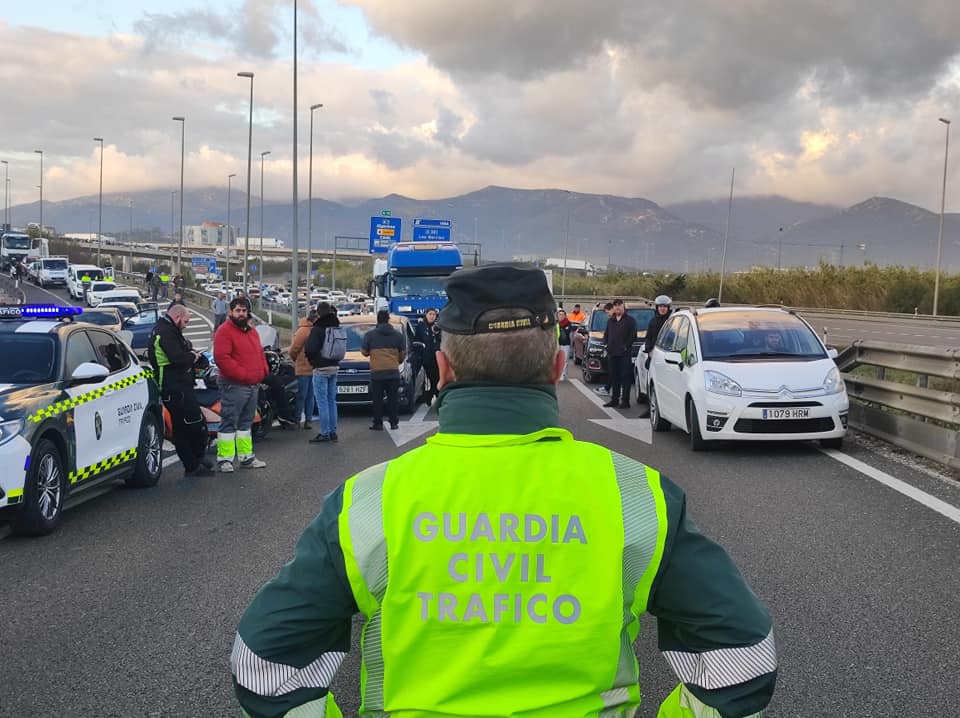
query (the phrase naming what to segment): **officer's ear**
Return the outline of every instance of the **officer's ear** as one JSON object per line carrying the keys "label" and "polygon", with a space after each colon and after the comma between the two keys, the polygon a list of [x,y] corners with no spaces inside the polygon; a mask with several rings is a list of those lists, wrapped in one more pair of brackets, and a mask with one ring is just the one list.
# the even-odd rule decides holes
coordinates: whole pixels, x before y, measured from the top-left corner
{"label": "officer's ear", "polygon": [[436,357],[439,371],[438,388],[442,389],[448,384],[456,382],[456,377],[453,369],[448,359],[443,351],[436,351]]}
{"label": "officer's ear", "polygon": [[561,348],[555,356],[554,364],[552,368],[551,383],[555,385],[558,385],[563,375],[563,371],[567,362],[567,358],[565,353]]}

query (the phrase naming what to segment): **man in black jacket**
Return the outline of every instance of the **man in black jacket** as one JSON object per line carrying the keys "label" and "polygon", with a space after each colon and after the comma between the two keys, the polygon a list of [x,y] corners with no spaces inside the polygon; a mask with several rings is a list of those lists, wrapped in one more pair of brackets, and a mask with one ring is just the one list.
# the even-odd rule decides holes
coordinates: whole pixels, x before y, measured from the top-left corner
{"label": "man in black jacket", "polygon": [[184,305],[175,304],[170,306],[166,314],[159,319],[152,332],[148,349],[148,357],[161,392],[161,398],[171,417],[173,432],[173,441],[178,455],[184,467],[185,475],[200,476],[212,475],[213,461],[205,458],[208,439],[206,422],[194,393],[195,378],[194,371],[201,354],[193,350],[190,343],[181,332],[189,324],[190,312]]}
{"label": "man in black jacket", "polygon": [[428,406],[438,394],[439,370],[436,358],[436,353],[440,348],[441,334],[436,322],[438,314],[437,309],[431,308],[425,312],[424,319],[417,324],[414,341],[424,346],[417,346],[417,355],[418,361],[414,363],[413,370],[415,374],[419,372],[419,367],[423,367],[430,385],[424,393],[424,401]]}
{"label": "man in black jacket", "polygon": [[613,301],[613,314],[608,321],[604,335],[611,389],[610,400],[603,405],[607,407],[615,407],[630,408],[629,396],[632,379],[631,363],[633,343],[636,339],[637,329],[635,320],[627,313],[622,298]]}

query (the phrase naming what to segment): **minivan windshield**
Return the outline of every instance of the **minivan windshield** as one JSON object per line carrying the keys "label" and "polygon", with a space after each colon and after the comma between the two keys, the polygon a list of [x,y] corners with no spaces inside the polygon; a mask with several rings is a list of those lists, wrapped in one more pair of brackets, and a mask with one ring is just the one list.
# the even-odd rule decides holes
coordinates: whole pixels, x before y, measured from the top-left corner
{"label": "minivan windshield", "polygon": [[821,359],[827,356],[818,338],[805,323],[795,316],[785,312],[738,310],[709,312],[698,315],[696,319],[698,326],[704,360],[797,359],[810,360]]}
{"label": "minivan windshield", "polygon": [[66,270],[68,265],[67,260],[63,259],[43,259],[42,264],[43,268],[49,270]]}

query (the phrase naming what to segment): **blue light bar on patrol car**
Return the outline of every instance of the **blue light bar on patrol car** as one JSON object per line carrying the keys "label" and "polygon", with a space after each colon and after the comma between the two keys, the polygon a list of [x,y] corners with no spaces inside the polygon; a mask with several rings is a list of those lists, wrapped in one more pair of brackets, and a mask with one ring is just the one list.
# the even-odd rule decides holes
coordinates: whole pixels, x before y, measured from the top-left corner
{"label": "blue light bar on patrol car", "polygon": [[26,305],[0,306],[0,319],[46,318],[53,319],[69,316],[75,316],[82,313],[82,307],[39,304],[30,304]]}

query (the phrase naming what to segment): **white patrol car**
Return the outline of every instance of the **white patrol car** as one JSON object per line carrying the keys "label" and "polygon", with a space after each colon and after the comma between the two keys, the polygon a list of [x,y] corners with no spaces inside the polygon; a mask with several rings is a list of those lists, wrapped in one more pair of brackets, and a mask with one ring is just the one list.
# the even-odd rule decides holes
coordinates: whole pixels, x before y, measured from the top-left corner
{"label": "white patrol car", "polygon": [[162,414],[158,387],[130,350],[114,333],[71,319],[83,309],[50,305],[0,306],[0,467],[0,516],[11,521],[14,532],[37,535],[51,532],[59,524],[66,497],[104,481],[123,478],[130,487],[151,487],[159,481],[162,465]]}

